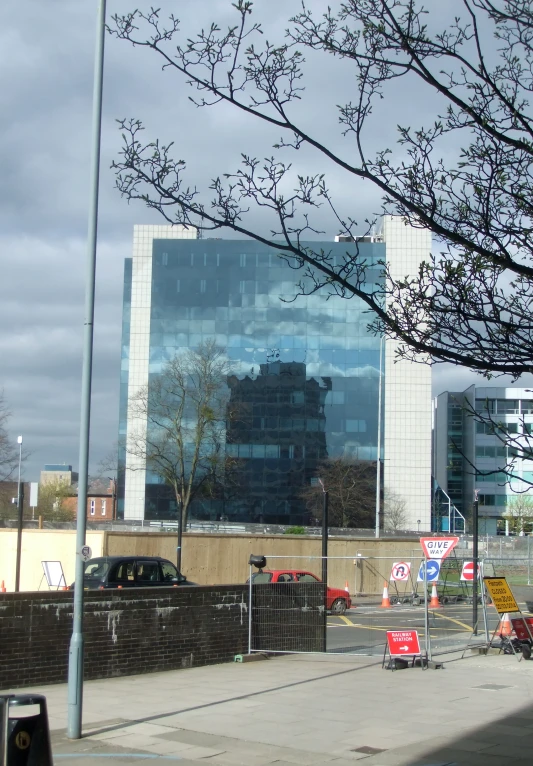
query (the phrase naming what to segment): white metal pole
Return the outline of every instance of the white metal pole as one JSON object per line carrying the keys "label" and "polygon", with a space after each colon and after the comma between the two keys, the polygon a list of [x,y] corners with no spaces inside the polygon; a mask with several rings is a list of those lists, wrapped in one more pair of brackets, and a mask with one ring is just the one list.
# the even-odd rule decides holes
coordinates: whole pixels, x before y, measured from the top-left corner
{"label": "white metal pole", "polygon": [[382,410],[382,367],[383,345],[384,336],[381,335],[379,347],[379,369],[378,392],[378,412],[377,435],[376,478],[375,524],[375,537],[380,538],[380,512],[381,490],[381,432]]}
{"label": "white metal pole", "polygon": [[22,446],[23,438],[21,435],[16,438],[19,445],[18,483],[17,496],[17,538],[16,561],[15,586],[15,592],[19,592],[20,581],[21,551],[23,524],[23,491],[21,483],[21,474]]}
{"label": "white metal pole", "polygon": [[88,239],[87,243],[84,326],[79,455],[79,470],[74,600],[73,611],[73,630],[70,643],[68,670],[68,703],[67,736],[72,739],[80,739],[82,734],[83,671],[84,651],[83,620],[84,598],[84,563],[80,551],[85,544],[88,471],[89,457],[90,423],[95,285],[100,154],[105,24],[106,0],[99,0],[97,20],[95,60],[94,65],[90,195],[88,221]]}

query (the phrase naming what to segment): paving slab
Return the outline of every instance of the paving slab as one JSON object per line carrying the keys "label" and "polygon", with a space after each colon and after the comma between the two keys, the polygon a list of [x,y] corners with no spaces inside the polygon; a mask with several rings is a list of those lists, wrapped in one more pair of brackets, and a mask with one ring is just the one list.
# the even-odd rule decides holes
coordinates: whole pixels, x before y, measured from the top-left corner
{"label": "paving slab", "polygon": [[66,739],[67,693],[64,685],[30,689],[47,696],[55,766],[104,766],[159,760],[170,765],[193,766],[210,761],[218,766],[321,766],[348,766],[365,760],[365,766],[494,766],[531,764],[533,747],[533,662],[518,662],[510,655],[475,656],[446,662],[444,670],[385,671],[372,657],[280,656],[263,663],[238,663],[87,682],[84,689],[84,737],[80,740]]}

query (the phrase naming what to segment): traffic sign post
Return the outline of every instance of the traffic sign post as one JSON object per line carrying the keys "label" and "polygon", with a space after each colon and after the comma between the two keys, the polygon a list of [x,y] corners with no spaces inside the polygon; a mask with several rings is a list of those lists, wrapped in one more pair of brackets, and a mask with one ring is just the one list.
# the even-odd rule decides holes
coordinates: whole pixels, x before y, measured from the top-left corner
{"label": "traffic sign post", "polygon": [[428,560],[421,563],[417,578],[417,582],[433,582],[439,580],[440,568],[440,562],[437,560]]}
{"label": "traffic sign post", "polygon": [[[501,624],[505,619],[504,614],[509,620],[509,614],[513,613],[517,613],[521,616],[510,621],[516,633],[516,639],[508,636],[508,643],[519,662],[524,655],[522,651],[517,652],[515,645],[515,640],[520,648],[520,642],[526,642],[529,646],[529,656],[531,656],[531,646],[533,646],[533,636],[530,623],[526,618],[524,618],[505,577],[483,577],[483,582],[501,619],[490,640],[489,647],[491,646]],[[502,641],[502,649],[505,638],[502,635],[503,631],[499,634]],[[521,635],[528,635],[524,640]]]}
{"label": "traffic sign post", "polygon": [[408,582],[411,570],[411,562],[396,562],[392,564],[391,576],[391,580],[398,582]]}
{"label": "traffic sign post", "polygon": [[[461,573],[460,580],[466,582],[473,582],[474,578],[474,561],[464,561]],[[478,581],[480,578],[480,568],[478,563],[477,571],[477,575]]]}
{"label": "traffic sign post", "polygon": [[420,538],[420,543],[427,559],[434,559],[442,561],[444,559],[448,556],[459,542],[459,537],[435,537],[433,538]]}
{"label": "traffic sign post", "polygon": [[496,577],[484,577],[484,582],[494,605],[499,614],[503,614],[517,612],[521,611],[508,584],[505,577],[498,578]]}

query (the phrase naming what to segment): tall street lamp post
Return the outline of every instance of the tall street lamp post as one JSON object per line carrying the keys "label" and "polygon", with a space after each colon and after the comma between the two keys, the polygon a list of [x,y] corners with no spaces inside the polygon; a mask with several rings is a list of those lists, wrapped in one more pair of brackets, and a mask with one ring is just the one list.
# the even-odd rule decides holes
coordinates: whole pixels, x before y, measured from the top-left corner
{"label": "tall street lamp post", "polygon": [[479,558],[478,545],[478,531],[479,505],[478,490],[474,490],[473,517],[473,527],[472,531],[473,537],[473,556],[473,581],[472,586],[473,608],[472,612],[473,630],[473,635],[477,635],[478,611],[478,562]]}
{"label": "tall street lamp post", "polygon": [[381,427],[382,415],[382,368],[384,336],[381,336],[379,347],[379,369],[378,392],[378,411],[377,434],[376,476],[376,489],[375,512],[375,537],[380,538],[380,515],[381,493],[381,443],[382,431]]}
{"label": "tall street lamp post", "polygon": [[80,739],[82,732],[83,668],[84,648],[83,623],[84,595],[84,560],[81,553],[85,545],[90,423],[95,285],[99,179],[104,48],[106,0],[99,0],[94,69],[90,201],[88,219],[88,234],[86,264],[85,302],[80,427],[76,549],[74,602],[73,609],[73,630],[70,643],[68,667],[68,703],[67,736],[72,739]]}
{"label": "tall street lamp post", "polygon": [[21,548],[23,525],[23,512],[24,488],[21,477],[22,448],[23,438],[20,434],[17,439],[19,447],[18,481],[17,502],[18,519],[17,536],[16,564],[15,585],[15,592],[19,592],[20,580]]}

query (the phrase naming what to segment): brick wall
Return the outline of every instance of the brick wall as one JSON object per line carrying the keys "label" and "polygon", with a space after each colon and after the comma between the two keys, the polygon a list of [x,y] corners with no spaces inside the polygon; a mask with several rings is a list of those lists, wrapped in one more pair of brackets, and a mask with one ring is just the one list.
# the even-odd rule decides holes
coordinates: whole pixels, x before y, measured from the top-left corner
{"label": "brick wall", "polygon": [[[220,585],[176,588],[148,588],[127,590],[91,591],[85,593],[85,679],[92,679],[151,672],[219,663],[233,660],[233,656],[247,651],[248,636],[247,585]],[[42,684],[66,682],[69,644],[72,630],[72,591],[0,594],[0,689]]]}

